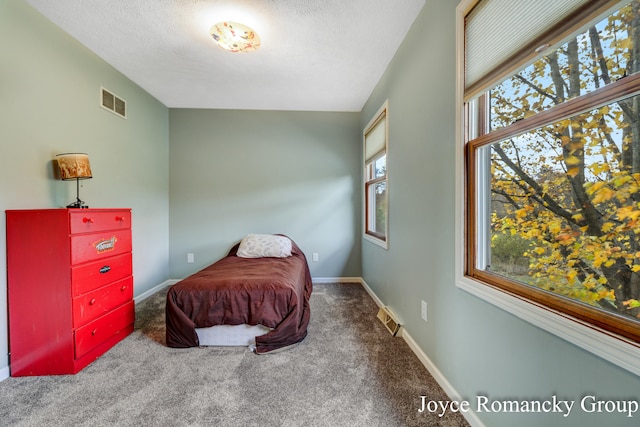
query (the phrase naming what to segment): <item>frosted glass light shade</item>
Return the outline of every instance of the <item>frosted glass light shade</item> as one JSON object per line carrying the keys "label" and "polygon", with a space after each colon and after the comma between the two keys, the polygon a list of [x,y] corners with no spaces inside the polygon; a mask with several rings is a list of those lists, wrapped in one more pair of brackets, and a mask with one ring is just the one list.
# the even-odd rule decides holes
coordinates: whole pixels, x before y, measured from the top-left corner
{"label": "frosted glass light shade", "polygon": [[239,23],[224,21],[213,25],[210,30],[210,34],[219,46],[228,51],[233,52],[251,52],[257,50],[260,46],[261,42],[259,37],[254,30],[249,27]]}

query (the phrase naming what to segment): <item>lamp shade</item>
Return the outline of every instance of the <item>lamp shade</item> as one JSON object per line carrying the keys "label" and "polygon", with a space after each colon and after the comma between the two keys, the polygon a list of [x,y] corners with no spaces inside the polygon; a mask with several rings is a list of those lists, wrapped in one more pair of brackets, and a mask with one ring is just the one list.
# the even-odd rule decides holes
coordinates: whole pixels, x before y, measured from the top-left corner
{"label": "lamp shade", "polygon": [[65,153],[56,155],[58,166],[60,173],[60,178],[63,180],[87,179],[92,178],[92,173],[88,155],[85,153]]}

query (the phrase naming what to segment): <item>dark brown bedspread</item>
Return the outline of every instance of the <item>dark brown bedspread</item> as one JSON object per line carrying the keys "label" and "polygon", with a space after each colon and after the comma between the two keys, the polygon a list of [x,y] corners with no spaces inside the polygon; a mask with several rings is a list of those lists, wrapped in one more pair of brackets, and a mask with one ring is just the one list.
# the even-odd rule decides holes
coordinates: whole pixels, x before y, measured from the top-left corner
{"label": "dark brown bedspread", "polygon": [[217,325],[260,324],[274,329],[264,335],[256,337],[256,353],[264,353],[300,342],[306,337],[310,315],[309,300],[312,290],[311,276],[305,255],[292,240],[292,256],[284,258],[241,258],[236,255],[239,244],[235,245],[224,258],[172,286],[167,294],[166,307],[166,342],[169,347],[186,348],[200,345],[195,329]]}

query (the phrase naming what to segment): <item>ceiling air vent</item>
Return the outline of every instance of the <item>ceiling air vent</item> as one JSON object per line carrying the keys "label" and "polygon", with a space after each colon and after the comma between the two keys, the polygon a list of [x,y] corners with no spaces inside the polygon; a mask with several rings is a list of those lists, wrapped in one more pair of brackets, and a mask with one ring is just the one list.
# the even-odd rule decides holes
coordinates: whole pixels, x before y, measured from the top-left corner
{"label": "ceiling air vent", "polygon": [[104,88],[101,88],[101,106],[106,109],[123,118],[126,118],[126,101],[118,97]]}

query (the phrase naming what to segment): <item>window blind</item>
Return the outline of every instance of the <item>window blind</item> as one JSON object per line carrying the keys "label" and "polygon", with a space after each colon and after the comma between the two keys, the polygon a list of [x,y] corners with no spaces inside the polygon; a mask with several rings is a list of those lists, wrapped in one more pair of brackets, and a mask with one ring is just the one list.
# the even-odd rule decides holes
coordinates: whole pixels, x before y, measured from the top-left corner
{"label": "window blind", "polygon": [[[546,36],[552,37],[551,43],[558,43],[558,33],[549,34],[551,31],[573,15],[585,15],[603,13],[603,9],[609,10],[613,5],[619,6],[631,0],[596,0],[480,0],[465,18],[465,98],[469,98],[469,92],[477,93],[488,88],[491,83],[497,83],[498,79],[507,77],[508,71],[514,72],[545,52],[537,53],[533,51],[537,46],[533,46],[532,51],[521,55],[524,48],[538,40],[542,43]],[[491,82],[480,81],[496,73],[497,68],[502,70]],[[564,26],[566,30],[576,31],[574,26]],[[513,58],[520,54],[520,62]],[[482,88],[477,88],[478,83],[482,83]]]}
{"label": "window blind", "polygon": [[365,161],[369,161],[378,154],[386,150],[386,113],[383,113],[365,135]]}

